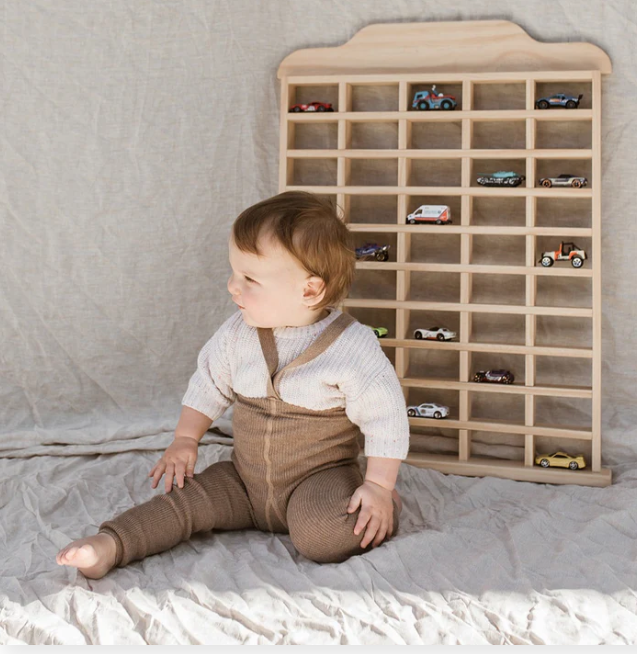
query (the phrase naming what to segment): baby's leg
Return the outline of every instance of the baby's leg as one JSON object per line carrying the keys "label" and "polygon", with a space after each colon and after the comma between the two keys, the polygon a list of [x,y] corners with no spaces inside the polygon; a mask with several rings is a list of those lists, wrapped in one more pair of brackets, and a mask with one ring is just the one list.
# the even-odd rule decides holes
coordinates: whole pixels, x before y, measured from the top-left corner
{"label": "baby's leg", "polygon": [[58,553],[56,560],[60,564],[77,566],[83,574],[91,578],[100,578],[115,566],[122,567],[133,561],[167,550],[187,539],[194,533],[215,530],[234,530],[255,528],[251,506],[243,483],[231,461],[221,461],[213,464],[192,478],[184,477],[184,488],[173,487],[171,492],[156,496],[147,502],[128,510],[116,517],[101,524],[97,535],[75,541]]}
{"label": "baby's leg", "polygon": [[[304,480],[292,493],[288,503],[286,516],[291,540],[297,550],[306,557],[317,562],[341,562],[354,555],[370,551],[371,547],[362,548],[360,544],[365,534],[365,529],[355,536],[354,530],[361,508],[352,513],[347,513],[347,507],[354,492],[363,482],[362,473],[357,465],[343,465],[317,472]],[[402,504],[397,493],[392,493],[394,503],[393,520],[393,536],[398,531],[399,515]]]}

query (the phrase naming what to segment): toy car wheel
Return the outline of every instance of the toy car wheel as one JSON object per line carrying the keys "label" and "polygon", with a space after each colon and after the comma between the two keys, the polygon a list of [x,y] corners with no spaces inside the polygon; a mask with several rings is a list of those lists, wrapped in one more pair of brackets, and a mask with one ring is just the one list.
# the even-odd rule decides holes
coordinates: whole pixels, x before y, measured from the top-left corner
{"label": "toy car wheel", "polygon": [[582,267],[583,263],[583,259],[580,256],[576,256],[572,258],[571,263],[574,268],[578,268]]}
{"label": "toy car wheel", "polygon": [[550,179],[544,179],[540,182],[543,187],[550,188],[552,185],[552,183]]}
{"label": "toy car wheel", "polygon": [[376,337],[380,337],[380,333],[377,329],[373,329],[373,331]]}
{"label": "toy car wheel", "polygon": [[573,186],[571,187],[579,188],[582,186],[582,182],[580,180],[576,179],[574,179],[571,184]]}
{"label": "toy car wheel", "polygon": [[444,341],[445,339],[444,335],[442,334],[437,334],[436,338],[440,341]]}
{"label": "toy car wheel", "polygon": [[408,413],[408,416],[413,417],[415,417],[417,415],[415,410],[413,409],[409,409],[407,413]]}
{"label": "toy car wheel", "polygon": [[439,219],[438,219],[435,221],[437,225],[443,224],[441,223],[443,222]]}
{"label": "toy car wheel", "polygon": [[549,103],[545,100],[542,100],[537,103],[537,108],[540,109],[546,109],[549,107]]}
{"label": "toy car wheel", "polygon": [[434,418],[436,419],[440,419],[442,418],[442,414],[438,411],[437,410],[434,414]]}
{"label": "toy car wheel", "polygon": [[441,108],[444,110],[448,110],[452,108],[452,103],[448,100],[443,100],[441,103]]}
{"label": "toy car wheel", "polygon": [[297,106],[292,109],[293,112],[300,112],[301,110],[301,108]]}
{"label": "toy car wheel", "polygon": [[375,256],[378,261],[387,261],[388,259],[388,253],[386,252],[378,252]]}
{"label": "toy car wheel", "polygon": [[422,110],[429,110],[429,104],[426,102],[420,102],[418,106],[419,109]]}
{"label": "toy car wheel", "polygon": [[569,468],[573,470],[578,469],[579,467],[577,462],[575,461],[571,461],[569,464]]}
{"label": "toy car wheel", "polygon": [[316,109],[320,112],[324,112],[325,111],[325,107],[324,106],[320,106]]}
{"label": "toy car wheel", "polygon": [[513,379],[510,377],[505,377],[503,380],[505,384],[511,384],[513,383]]}
{"label": "toy car wheel", "polygon": [[414,219],[409,219],[408,222],[410,224],[416,224],[416,220]]}
{"label": "toy car wheel", "polygon": [[572,100],[568,100],[566,103],[566,108],[575,108],[577,107],[577,103],[576,102]]}
{"label": "toy car wheel", "polygon": [[422,340],[423,337],[421,332],[415,332],[414,334],[414,338],[418,340]]}
{"label": "toy car wheel", "polygon": [[542,460],[541,458],[540,465],[545,468],[546,468],[550,466],[550,463],[548,459],[544,458]]}
{"label": "toy car wheel", "polygon": [[541,265],[545,267],[549,267],[553,265],[553,260],[550,256],[546,256],[541,259]]}

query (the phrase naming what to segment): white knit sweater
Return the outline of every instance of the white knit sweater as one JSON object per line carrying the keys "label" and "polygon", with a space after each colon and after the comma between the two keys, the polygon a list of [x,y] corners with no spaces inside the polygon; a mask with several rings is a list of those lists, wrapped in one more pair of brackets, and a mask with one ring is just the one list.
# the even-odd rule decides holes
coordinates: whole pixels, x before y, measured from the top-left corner
{"label": "white knit sweater", "polygon": [[[405,400],[395,371],[370,328],[357,321],[348,326],[326,350],[309,362],[285,372],[279,379],[277,387],[281,399],[288,403],[313,410],[345,407],[347,417],[360,428],[365,438],[364,456],[405,459],[409,448],[409,428]],[[268,371],[256,328],[245,323],[240,310],[226,320],[199,353],[196,371],[191,378],[181,403],[204,414],[214,421],[236,400],[236,393],[253,398],[267,398]],[[328,307],[329,315],[321,321],[303,327],[278,327],[273,330],[279,361],[277,371],[298,357],[342,311],[334,307]]]}

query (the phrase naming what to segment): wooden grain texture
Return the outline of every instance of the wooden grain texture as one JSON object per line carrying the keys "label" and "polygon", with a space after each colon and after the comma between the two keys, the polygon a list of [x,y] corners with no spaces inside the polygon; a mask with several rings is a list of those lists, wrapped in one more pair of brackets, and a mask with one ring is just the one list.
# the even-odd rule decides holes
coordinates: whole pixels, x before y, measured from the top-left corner
{"label": "wooden grain texture", "polygon": [[306,75],[332,75],[400,73],[458,73],[499,72],[596,70],[608,75],[611,71],[610,57],[594,44],[580,42],[558,43],[539,42],[526,33],[518,24],[504,20],[478,21],[403,23],[389,23],[370,25],[362,29],[343,45],[329,48],[311,48],[294,51],[282,61],[277,72],[278,77]]}

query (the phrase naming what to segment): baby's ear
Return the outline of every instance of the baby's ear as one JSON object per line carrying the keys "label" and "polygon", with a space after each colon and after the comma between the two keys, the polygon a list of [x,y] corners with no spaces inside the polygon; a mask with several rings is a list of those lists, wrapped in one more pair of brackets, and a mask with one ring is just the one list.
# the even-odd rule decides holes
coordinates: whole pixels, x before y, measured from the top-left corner
{"label": "baby's ear", "polygon": [[303,298],[309,306],[316,304],[322,300],[325,294],[326,289],[324,280],[318,276],[311,276],[306,280],[303,294]]}

